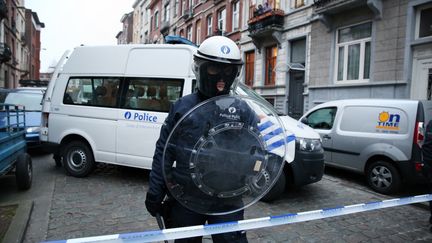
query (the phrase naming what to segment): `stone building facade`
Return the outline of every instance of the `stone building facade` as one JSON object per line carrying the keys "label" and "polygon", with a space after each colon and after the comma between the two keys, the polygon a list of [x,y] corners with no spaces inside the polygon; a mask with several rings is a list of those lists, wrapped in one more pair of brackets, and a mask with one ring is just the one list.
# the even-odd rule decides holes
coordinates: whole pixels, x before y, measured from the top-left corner
{"label": "stone building facade", "polygon": [[312,106],[329,100],[347,98],[397,98],[430,99],[432,70],[432,1],[418,0],[409,1],[405,0],[375,0],[363,1],[359,0],[341,1],[315,0],[314,9],[316,17],[312,24],[311,35],[311,56],[309,88],[309,99]]}

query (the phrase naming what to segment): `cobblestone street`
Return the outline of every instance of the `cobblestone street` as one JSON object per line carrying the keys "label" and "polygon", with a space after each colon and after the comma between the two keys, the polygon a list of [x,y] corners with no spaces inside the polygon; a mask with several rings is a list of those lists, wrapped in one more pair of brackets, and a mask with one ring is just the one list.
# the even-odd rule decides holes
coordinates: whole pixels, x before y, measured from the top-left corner
{"label": "cobblestone street", "polygon": [[[26,237],[24,242],[39,242],[45,240],[58,240],[119,233],[138,232],[158,229],[156,220],[147,213],[144,203],[149,171],[102,164],[87,178],[77,178],[66,176],[61,168],[55,168],[50,155],[33,157],[35,168],[35,179],[44,183],[35,182],[36,187],[23,194],[33,195],[35,203]],[[388,208],[343,216],[247,231],[249,242],[414,242],[432,242],[432,235],[429,231],[428,219],[429,215],[425,204]],[[340,177],[332,173],[327,173],[321,182],[295,190],[288,191],[283,197],[272,203],[259,202],[246,210],[246,219],[300,212],[389,199],[389,197],[371,192],[358,178],[350,182],[348,175]],[[46,196],[42,197],[35,196],[36,192]],[[36,188],[43,185],[47,185],[46,189]],[[46,228],[42,227],[45,218]],[[26,196],[20,194],[20,199]]]}

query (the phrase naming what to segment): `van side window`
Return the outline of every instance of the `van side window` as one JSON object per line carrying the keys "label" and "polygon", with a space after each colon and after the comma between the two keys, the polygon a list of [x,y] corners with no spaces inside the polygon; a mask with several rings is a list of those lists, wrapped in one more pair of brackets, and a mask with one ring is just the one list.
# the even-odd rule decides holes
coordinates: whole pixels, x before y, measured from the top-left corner
{"label": "van side window", "polygon": [[120,108],[143,110],[166,112],[168,112],[171,104],[181,97],[183,84],[183,80],[179,79],[168,79],[146,78],[130,78],[125,81],[125,91],[122,96]]}
{"label": "van side window", "polygon": [[101,77],[93,78],[73,77],[69,79],[65,92],[63,100],[63,104],[78,105],[94,106],[107,107],[116,107],[116,100],[120,82],[120,78],[113,78]]}
{"label": "van side window", "polygon": [[307,116],[307,125],[315,129],[319,129],[330,130],[333,126],[334,121],[337,109],[336,107],[327,107],[329,108],[324,108],[317,110],[313,112]]}

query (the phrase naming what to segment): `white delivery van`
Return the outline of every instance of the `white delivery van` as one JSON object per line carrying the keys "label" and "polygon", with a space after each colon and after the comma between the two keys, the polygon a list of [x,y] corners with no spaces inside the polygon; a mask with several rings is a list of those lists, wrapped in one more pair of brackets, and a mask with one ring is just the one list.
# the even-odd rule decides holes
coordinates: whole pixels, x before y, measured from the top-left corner
{"label": "white delivery van", "polygon": [[[95,162],[100,162],[147,169],[151,169],[152,159],[161,126],[167,116],[171,104],[181,97],[191,93],[195,84],[191,65],[196,47],[180,44],[151,44],[147,45],[126,45],[89,47],[83,46],[75,48],[64,64],[54,75],[48,86],[43,105],[41,140],[52,145],[55,160],[58,166],[63,165],[68,174],[77,177],[87,176],[94,167]],[[285,168],[285,172],[265,199],[271,200],[281,194],[285,187],[286,181],[290,181],[297,185],[303,185],[319,181],[323,174],[324,164],[320,138],[314,130],[284,115],[282,119],[289,130],[294,132],[297,139],[297,150],[295,157],[302,160],[296,160]],[[245,86],[238,86],[239,94],[258,95]]]}
{"label": "white delivery van", "polygon": [[425,121],[430,121],[432,114],[432,101],[407,100],[399,99],[347,99],[331,101],[316,106],[307,112],[300,120],[316,130],[321,135],[325,154],[325,164],[365,174],[367,182],[373,190],[386,194],[396,192],[402,183],[420,183],[426,181],[421,172],[422,166],[421,147],[424,136],[422,131]]}

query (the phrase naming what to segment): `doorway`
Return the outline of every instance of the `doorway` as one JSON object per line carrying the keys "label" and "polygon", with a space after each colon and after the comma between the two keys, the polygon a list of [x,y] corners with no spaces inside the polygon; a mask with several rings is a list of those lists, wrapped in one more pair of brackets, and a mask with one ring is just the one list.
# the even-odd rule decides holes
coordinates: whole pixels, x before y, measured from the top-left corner
{"label": "doorway", "polygon": [[432,57],[427,59],[417,60],[414,64],[412,80],[411,93],[411,98],[416,99],[431,100],[432,92]]}

